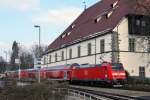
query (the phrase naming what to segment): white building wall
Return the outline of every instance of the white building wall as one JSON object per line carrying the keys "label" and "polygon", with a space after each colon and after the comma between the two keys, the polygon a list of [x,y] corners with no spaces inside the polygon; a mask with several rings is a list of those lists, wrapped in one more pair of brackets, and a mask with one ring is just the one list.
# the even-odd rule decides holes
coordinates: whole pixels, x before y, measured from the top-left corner
{"label": "white building wall", "polygon": [[[111,36],[112,38],[111,34],[105,34],[107,35],[100,36],[94,39],[91,39],[86,41],[80,42],[82,43],[75,44],[66,48],[58,50],[54,52],[50,53],[47,55],[46,55],[42,57],[46,57],[48,58],[46,62],[47,64],[44,65],[44,67],[49,66],[54,66],[68,64],[76,63],[83,64],[87,64],[87,63],[91,64],[95,64],[95,59],[96,57],[96,64],[98,64],[104,61],[108,61],[111,62],[111,57],[112,55],[110,51],[111,51],[111,39],[112,41]],[[101,40],[104,39],[105,41],[105,52],[107,53],[100,53],[100,40]],[[92,51],[91,49],[91,54],[90,56],[86,55],[88,54],[88,43],[91,43],[92,46],[91,47]],[[81,48],[81,54],[79,59],[78,57],[78,51],[77,47],[80,46]],[[72,50],[72,59],[69,59],[69,51],[70,47]],[[61,61],[61,52],[64,51],[64,61]],[[52,56],[51,61],[53,63],[49,63],[49,58],[50,54]],[[55,54],[56,52],[58,56],[57,58],[57,62],[55,62]],[[66,49],[67,51],[67,62],[66,59]],[[95,56],[95,51],[97,55]],[[96,40],[96,44],[95,43]],[[96,49],[95,47],[96,46]]]}
{"label": "white building wall", "polygon": [[128,42],[129,36],[128,32],[129,34],[128,27],[128,19],[127,18],[123,18],[120,22],[118,26],[115,27],[114,31],[118,33],[119,46],[119,50],[122,51],[128,51]]}
{"label": "white building wall", "polygon": [[[123,63],[123,64],[125,68],[129,73],[132,76],[139,76],[139,67],[145,67],[145,69],[146,77],[150,77],[150,68],[149,64],[150,60],[150,56],[147,52],[147,41],[146,41],[142,39],[144,37],[140,36],[141,37],[134,35],[129,35],[128,26],[128,20],[127,18],[123,18],[121,22],[114,30],[115,31],[119,33],[118,35],[119,39],[119,47],[120,51],[119,56],[120,62]],[[136,47],[135,48],[135,52],[129,52],[129,42],[129,38],[135,38],[135,43]]]}
{"label": "white building wall", "polygon": [[150,65],[149,67],[150,56],[147,55],[147,53],[140,53],[134,54],[136,53],[121,52],[120,55],[120,60],[123,64],[125,68],[130,74],[132,76],[139,76],[139,67],[145,67],[146,75],[146,77],[150,77]]}

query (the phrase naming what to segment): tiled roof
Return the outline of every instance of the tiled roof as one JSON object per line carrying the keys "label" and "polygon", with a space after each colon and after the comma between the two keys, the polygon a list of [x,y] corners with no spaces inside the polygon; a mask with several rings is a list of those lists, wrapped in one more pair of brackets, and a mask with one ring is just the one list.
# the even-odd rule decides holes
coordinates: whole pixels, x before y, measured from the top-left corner
{"label": "tiled roof", "polygon": [[103,0],[101,1],[100,1],[94,5],[90,7],[84,11],[83,12],[66,30],[51,44],[50,44],[48,49],[55,49],[60,47],[65,44],[67,44],[71,42],[86,36],[99,32],[103,31],[109,28],[113,29],[114,28],[115,28],[123,17],[129,14],[131,14],[135,12],[131,9],[131,5],[129,3],[133,0]]}

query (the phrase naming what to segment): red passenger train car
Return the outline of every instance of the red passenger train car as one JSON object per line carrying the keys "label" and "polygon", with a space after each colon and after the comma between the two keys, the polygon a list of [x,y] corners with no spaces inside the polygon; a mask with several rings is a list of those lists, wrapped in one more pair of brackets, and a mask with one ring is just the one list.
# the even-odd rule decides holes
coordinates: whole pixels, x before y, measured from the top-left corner
{"label": "red passenger train car", "polygon": [[31,78],[36,78],[38,75],[38,69],[26,69],[28,78],[33,79]]}
{"label": "red passenger train car", "polygon": [[6,76],[10,78],[14,78],[18,77],[18,71],[7,71],[6,74]]}
{"label": "red passenger train car", "polygon": [[[20,78],[25,79],[23,78],[28,78],[28,71],[24,69],[20,70],[20,73],[18,71],[18,75],[20,74]],[[17,77],[18,77],[18,76],[17,76]]]}
{"label": "red passenger train car", "polygon": [[21,70],[11,71],[6,72],[7,77],[12,78],[19,78],[20,76],[21,79],[30,78],[36,78],[36,76],[37,70],[35,69],[19,69]]}
{"label": "red passenger train car", "polygon": [[42,69],[41,70],[41,76],[44,77],[48,78],[49,79],[56,79],[59,80],[57,79],[64,80],[69,80],[70,82],[71,74],[73,66],[78,65],[76,64],[71,64],[73,65],[68,64],[66,65],[61,65],[57,66],[49,67]]}

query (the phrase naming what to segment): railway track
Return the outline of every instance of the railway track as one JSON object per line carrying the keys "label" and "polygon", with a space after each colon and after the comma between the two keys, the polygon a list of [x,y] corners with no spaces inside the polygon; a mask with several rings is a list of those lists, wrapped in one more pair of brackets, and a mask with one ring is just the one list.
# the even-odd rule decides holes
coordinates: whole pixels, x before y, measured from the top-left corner
{"label": "railway track", "polygon": [[[90,94],[101,97],[106,98],[106,100],[147,100],[149,99],[145,99],[137,97],[133,97],[129,96],[121,95],[110,93],[109,93],[98,91],[86,89],[73,87],[70,87],[70,89],[84,92],[88,94]],[[103,99],[94,99],[94,98],[91,100],[105,100]]]}

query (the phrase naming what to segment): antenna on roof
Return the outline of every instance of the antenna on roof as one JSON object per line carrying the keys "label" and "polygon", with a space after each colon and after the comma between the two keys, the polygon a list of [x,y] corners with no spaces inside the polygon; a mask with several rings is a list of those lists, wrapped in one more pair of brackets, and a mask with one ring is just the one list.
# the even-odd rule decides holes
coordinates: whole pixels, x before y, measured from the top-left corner
{"label": "antenna on roof", "polygon": [[86,10],[86,1],[84,0],[83,2],[84,6],[84,10]]}

